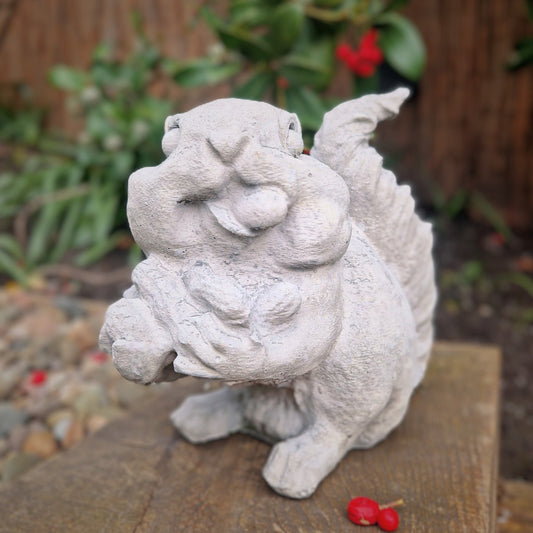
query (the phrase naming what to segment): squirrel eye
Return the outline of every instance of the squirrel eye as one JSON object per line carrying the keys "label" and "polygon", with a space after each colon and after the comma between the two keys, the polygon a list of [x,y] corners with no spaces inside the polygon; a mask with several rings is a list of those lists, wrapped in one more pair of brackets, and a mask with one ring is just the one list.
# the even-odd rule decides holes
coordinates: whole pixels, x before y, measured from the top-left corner
{"label": "squirrel eye", "polygon": [[166,133],[171,130],[175,129],[179,129],[180,125],[180,118],[177,116],[170,116],[165,120],[164,129],[165,133]]}
{"label": "squirrel eye", "polygon": [[291,121],[289,125],[289,130],[292,131],[296,131],[296,125],[294,121]]}

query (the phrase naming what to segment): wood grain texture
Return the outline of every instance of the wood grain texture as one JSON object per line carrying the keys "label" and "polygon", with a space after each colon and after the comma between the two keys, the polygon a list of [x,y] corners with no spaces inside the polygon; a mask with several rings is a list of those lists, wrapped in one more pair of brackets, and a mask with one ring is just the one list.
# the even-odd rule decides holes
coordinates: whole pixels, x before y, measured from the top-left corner
{"label": "wood grain texture", "polygon": [[402,531],[421,533],[449,532],[460,533],[492,532],[495,528],[500,357],[497,348],[439,343],[435,348],[425,381],[415,394],[406,420],[386,441],[371,450],[351,452],[309,500],[297,501],[282,498],[271,491],[261,477],[261,470],[271,447],[243,434],[201,446],[190,445],[176,435],[168,420],[168,413],[185,396],[202,385],[189,379],[175,385],[151,404],[142,407],[137,414],[113,423],[72,450],[43,464],[0,491],[0,533],[34,532],[102,533],[107,532],[264,532],[291,533],[368,531],[349,522],[345,512],[348,500],[360,494],[385,502],[403,497],[407,505],[399,509]]}
{"label": "wood grain texture", "polygon": [[[181,61],[205,54],[214,37],[205,24],[200,23],[198,12],[201,5],[194,2],[183,1],[171,2],[164,0],[25,0],[15,0],[15,6],[0,49],[0,102],[15,103],[20,102],[20,87],[25,86],[23,94],[30,97],[39,106],[50,110],[48,121],[51,127],[71,130],[77,126],[65,103],[65,92],[53,88],[48,81],[48,73],[55,64],[63,64],[83,69],[88,67],[95,47],[102,42],[112,45],[119,57],[126,55],[134,49],[135,35],[132,17],[135,13],[142,17],[144,30],[150,39],[170,57]],[[153,91],[179,103],[181,109],[185,109],[212,98],[213,88],[202,88],[187,92],[178,90],[174,87],[163,87],[159,84]],[[6,18],[8,11],[6,5],[0,12]]]}
{"label": "wood grain texture", "polygon": [[514,480],[502,480],[498,509],[498,533],[531,533],[533,530],[533,483],[524,481]]}
{"label": "wood grain texture", "polygon": [[517,41],[531,34],[532,28],[525,1],[447,0],[410,0],[405,13],[412,20],[422,33],[428,52],[427,67],[411,106],[406,106],[396,121],[381,128],[381,144],[396,162],[400,180],[416,183],[418,193],[430,198],[436,188],[448,196],[459,190],[478,191],[501,212],[512,226],[533,229],[533,172],[533,70],[531,66],[512,73],[505,69],[505,65]]}

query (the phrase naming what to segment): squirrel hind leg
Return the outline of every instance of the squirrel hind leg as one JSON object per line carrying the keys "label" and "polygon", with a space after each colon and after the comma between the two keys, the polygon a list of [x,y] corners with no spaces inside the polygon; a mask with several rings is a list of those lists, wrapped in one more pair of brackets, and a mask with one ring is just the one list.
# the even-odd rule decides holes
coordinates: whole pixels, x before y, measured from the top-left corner
{"label": "squirrel hind leg", "polygon": [[241,430],[244,422],[240,395],[228,387],[224,387],[211,392],[189,396],[170,416],[172,423],[178,430],[184,438],[193,443],[203,443],[223,438]]}
{"label": "squirrel hind leg", "polygon": [[244,431],[268,442],[275,442],[293,437],[301,433],[305,428],[307,424],[306,416],[299,408],[296,403],[293,390],[288,388],[258,385],[253,385],[244,389],[242,398],[245,427]]}
{"label": "squirrel hind leg", "polygon": [[355,439],[351,444],[350,449],[367,449],[372,447],[383,440],[400,424],[404,417],[408,407],[410,398],[412,392],[410,388],[403,388],[393,392],[389,401],[383,409],[366,427]]}

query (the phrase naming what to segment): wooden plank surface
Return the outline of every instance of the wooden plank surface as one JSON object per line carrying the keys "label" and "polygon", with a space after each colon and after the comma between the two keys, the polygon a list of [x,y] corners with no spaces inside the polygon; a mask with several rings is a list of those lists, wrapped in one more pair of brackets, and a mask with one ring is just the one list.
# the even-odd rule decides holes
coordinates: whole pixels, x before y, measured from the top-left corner
{"label": "wooden plank surface", "polygon": [[403,498],[407,504],[399,510],[402,532],[493,532],[495,525],[498,440],[498,408],[500,357],[497,349],[469,345],[437,344],[426,379],[415,395],[404,423],[384,442],[371,450],[351,452],[310,499],[302,501],[285,499],[272,492],[261,478],[261,469],[271,448],[266,444],[242,435],[200,446],[189,445],[177,435],[168,421],[168,414],[186,394],[201,388],[201,384],[190,380],[178,383],[151,404],[142,407],[137,414],[115,422],[67,453],[50,460],[0,491],[0,532],[136,533],[189,531],[200,532],[347,532],[368,531],[349,522],[345,513],[347,501],[360,494],[385,502]]}
{"label": "wooden plank surface", "polygon": [[501,483],[498,511],[498,533],[529,533],[533,532],[533,483],[519,480],[503,480]]}

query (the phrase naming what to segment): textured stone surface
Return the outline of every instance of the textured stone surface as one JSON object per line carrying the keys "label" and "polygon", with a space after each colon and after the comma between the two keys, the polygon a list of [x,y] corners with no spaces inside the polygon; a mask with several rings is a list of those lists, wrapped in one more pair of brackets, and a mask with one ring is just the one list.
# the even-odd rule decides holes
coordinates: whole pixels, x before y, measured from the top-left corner
{"label": "textured stone surface", "polygon": [[173,424],[192,442],[204,442],[246,430],[276,443],[262,472],[265,479],[278,493],[299,499],[309,496],[350,449],[369,448],[386,437],[403,419],[412,392],[424,375],[432,340],[432,315],[436,297],[430,225],[418,219],[408,186],[398,186],[392,173],[382,168],[382,159],[367,143],[379,121],[395,116],[409,91],[400,89],[385,95],[372,95],[342,104],[326,115],[310,156],[302,154],[303,144],[298,117],[264,103],[231,99],[215,101],[167,119],[163,149],[168,158],[159,166],[138,170],[129,179],[128,216],[133,235],[148,257],[134,269],[131,288],[108,310],[100,338],[102,348],[112,354],[115,365],[125,378],[140,383],[171,380],[188,375],[248,385],[244,388],[222,390],[189,398],[172,416]]}
{"label": "textured stone surface", "polygon": [[[124,380],[114,367],[109,356],[97,349],[98,336],[109,302],[87,301],[64,295],[60,296],[49,287],[46,291],[26,290],[11,284],[0,290],[0,430],[5,436],[0,438],[0,476],[6,484],[16,477],[9,473],[14,464],[15,472],[36,466],[37,462],[27,458],[28,454],[16,459],[30,433],[47,431],[54,437],[55,446],[47,436],[49,451],[55,450],[54,457],[82,440],[91,433],[99,430],[111,420],[122,415],[136,403],[153,397],[171,383],[150,387],[139,387]],[[124,385],[130,385],[136,391],[123,393]],[[36,326],[40,316],[45,326]],[[7,474],[3,476],[4,468],[8,468]]]}
{"label": "textured stone surface", "polygon": [[26,412],[19,409],[6,402],[2,402],[0,405],[0,437],[7,436],[11,431],[14,428],[23,422],[28,418],[28,414]]}

